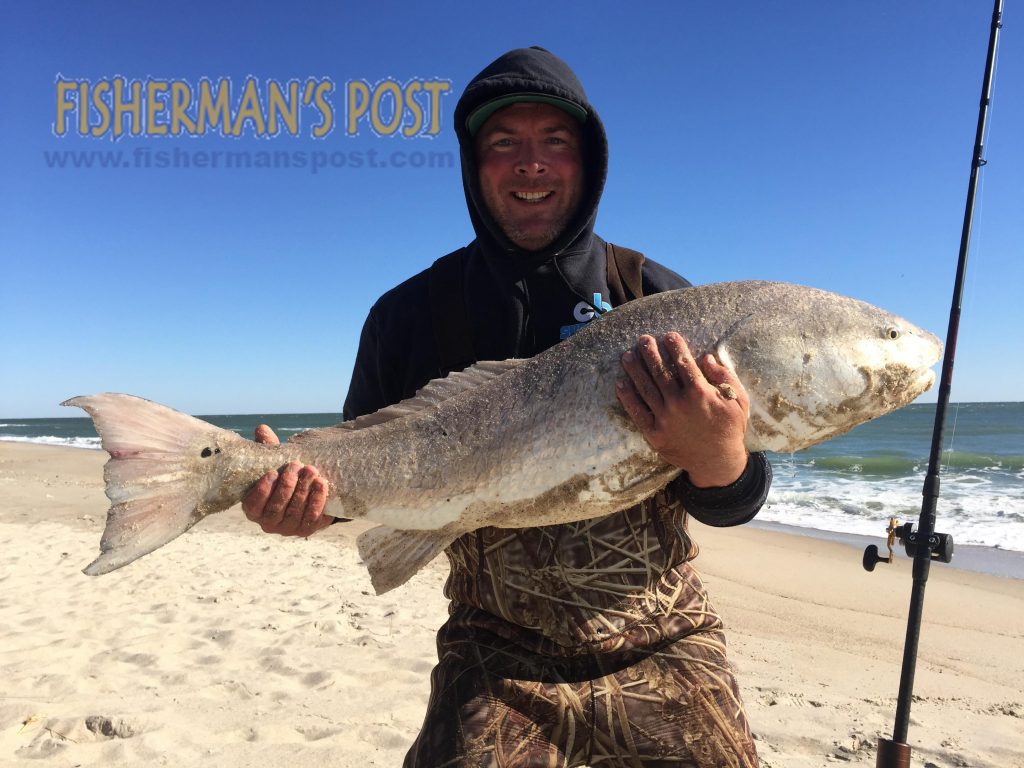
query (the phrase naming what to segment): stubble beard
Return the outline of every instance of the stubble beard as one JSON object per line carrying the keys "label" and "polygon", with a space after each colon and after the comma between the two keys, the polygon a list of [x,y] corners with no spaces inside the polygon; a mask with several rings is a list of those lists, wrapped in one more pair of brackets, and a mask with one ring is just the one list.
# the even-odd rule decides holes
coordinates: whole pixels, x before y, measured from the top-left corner
{"label": "stubble beard", "polygon": [[484,201],[492,217],[506,237],[515,245],[524,250],[533,252],[541,250],[552,244],[566,229],[579,207],[581,194],[577,193],[568,210],[541,230],[525,227],[517,222],[503,210],[498,200],[494,200],[487,190],[484,190]]}
{"label": "stubble beard", "polygon": [[561,235],[568,223],[567,216],[555,222],[549,227],[539,232],[527,230],[518,226],[513,222],[500,216],[495,218],[502,231],[513,244],[527,251],[538,251],[550,245]]}

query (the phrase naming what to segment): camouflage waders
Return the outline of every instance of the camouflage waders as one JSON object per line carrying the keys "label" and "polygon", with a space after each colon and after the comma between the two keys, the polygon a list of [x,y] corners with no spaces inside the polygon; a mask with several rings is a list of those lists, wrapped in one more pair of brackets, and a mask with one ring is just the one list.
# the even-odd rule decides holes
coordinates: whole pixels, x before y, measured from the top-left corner
{"label": "camouflage waders", "polygon": [[695,555],[685,531],[685,514],[670,492],[664,491],[642,505],[608,517],[572,524],[520,530],[486,528],[463,537],[448,552],[453,571],[445,592],[453,600],[450,619],[438,633],[438,663],[431,676],[432,692],[423,728],[405,760],[406,768],[568,766],[691,766],[703,768],[756,768],[758,760],[734,678],[729,668],[721,622],[709,602],[703,584],[687,558]]}

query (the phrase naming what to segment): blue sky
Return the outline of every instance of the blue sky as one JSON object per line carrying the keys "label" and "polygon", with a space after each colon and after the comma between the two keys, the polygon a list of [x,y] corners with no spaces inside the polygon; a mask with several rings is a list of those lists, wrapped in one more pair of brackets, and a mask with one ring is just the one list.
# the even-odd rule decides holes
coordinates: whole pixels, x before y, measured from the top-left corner
{"label": "blue sky", "polygon": [[[539,44],[573,65],[607,126],[611,150],[610,174],[596,229],[606,238],[641,250],[696,282],[754,278],[793,281],[845,293],[894,311],[942,336],[946,328],[974,135],[991,6],[985,2],[685,2],[644,4],[641,12],[617,3],[488,5],[307,3],[231,2],[216,3],[6,2],[0,3],[0,73],[5,106],[0,111],[0,253],[4,263],[0,291],[0,417],[73,415],[56,405],[68,396],[103,391],[131,392],[195,413],[341,411],[362,321],[377,295],[471,238],[450,121],[459,92],[476,72],[508,48]],[[353,137],[340,124],[325,139],[313,139],[308,111],[298,136],[92,137],[54,136],[58,76],[68,80],[218,80],[332,81],[340,120],[347,81],[450,80],[451,94],[440,99],[442,129],[433,137],[378,136],[365,126]],[[957,357],[953,400],[1021,400],[1024,383],[1024,16],[1010,3],[1004,25]],[[225,151],[327,153],[454,157],[452,168],[341,167],[311,168],[56,168],[46,163],[61,152],[121,152],[126,159]]]}

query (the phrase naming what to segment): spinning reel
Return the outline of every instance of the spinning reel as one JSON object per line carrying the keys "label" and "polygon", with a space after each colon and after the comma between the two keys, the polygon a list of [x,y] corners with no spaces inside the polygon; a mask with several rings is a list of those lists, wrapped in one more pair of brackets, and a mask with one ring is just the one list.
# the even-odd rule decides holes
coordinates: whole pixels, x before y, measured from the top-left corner
{"label": "spinning reel", "polygon": [[897,539],[903,545],[908,557],[914,559],[920,546],[928,547],[931,561],[951,562],[954,551],[954,543],[951,534],[933,533],[923,541],[911,522],[899,524],[897,518],[891,517],[887,529],[887,540],[888,556],[882,556],[877,545],[870,545],[864,550],[863,567],[870,573],[878,563],[892,564],[894,557],[894,545]]}

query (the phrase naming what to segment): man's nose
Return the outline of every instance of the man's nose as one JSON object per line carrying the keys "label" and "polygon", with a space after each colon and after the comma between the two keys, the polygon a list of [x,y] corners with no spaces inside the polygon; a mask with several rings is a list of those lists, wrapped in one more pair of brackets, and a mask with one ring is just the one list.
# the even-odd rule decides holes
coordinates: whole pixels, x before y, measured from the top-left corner
{"label": "man's nose", "polygon": [[546,172],[546,163],[541,153],[535,145],[531,142],[525,142],[520,146],[520,150],[516,164],[516,172],[521,175],[539,175]]}

